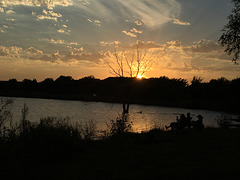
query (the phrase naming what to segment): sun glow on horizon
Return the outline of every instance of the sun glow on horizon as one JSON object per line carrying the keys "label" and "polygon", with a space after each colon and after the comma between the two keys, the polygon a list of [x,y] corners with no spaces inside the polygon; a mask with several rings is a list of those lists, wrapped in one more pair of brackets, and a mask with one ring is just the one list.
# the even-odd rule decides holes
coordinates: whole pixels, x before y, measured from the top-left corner
{"label": "sun glow on horizon", "polygon": [[137,75],[137,79],[142,79],[144,77],[141,75]]}

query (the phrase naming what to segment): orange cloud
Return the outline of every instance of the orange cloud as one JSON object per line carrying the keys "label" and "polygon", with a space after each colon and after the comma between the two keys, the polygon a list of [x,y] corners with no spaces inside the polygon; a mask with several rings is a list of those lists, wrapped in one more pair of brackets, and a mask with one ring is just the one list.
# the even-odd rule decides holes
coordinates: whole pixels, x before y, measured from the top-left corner
{"label": "orange cloud", "polygon": [[137,35],[131,32],[128,32],[124,30],[122,32],[128,36],[132,37],[133,38],[137,37]]}

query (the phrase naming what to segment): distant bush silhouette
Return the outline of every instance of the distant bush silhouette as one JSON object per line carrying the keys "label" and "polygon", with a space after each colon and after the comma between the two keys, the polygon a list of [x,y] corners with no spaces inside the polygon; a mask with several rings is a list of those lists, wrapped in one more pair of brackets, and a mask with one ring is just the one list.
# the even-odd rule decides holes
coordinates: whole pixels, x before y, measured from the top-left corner
{"label": "distant bush silhouette", "polygon": [[203,78],[201,77],[194,76],[191,82],[191,84],[192,86],[200,84],[203,82]]}
{"label": "distant bush silhouette", "polygon": [[82,80],[85,79],[86,80],[97,79],[92,75],[84,77],[83,76]]}

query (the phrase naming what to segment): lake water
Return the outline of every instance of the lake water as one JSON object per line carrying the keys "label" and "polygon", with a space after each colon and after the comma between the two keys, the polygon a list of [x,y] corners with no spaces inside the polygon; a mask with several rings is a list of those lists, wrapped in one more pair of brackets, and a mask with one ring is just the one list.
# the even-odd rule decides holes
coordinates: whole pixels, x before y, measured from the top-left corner
{"label": "lake water", "polygon": [[[84,122],[92,120],[96,122],[98,130],[102,130],[106,129],[106,123],[111,120],[115,120],[117,117],[121,115],[122,109],[122,104],[111,103],[93,102],[76,101],[60,100],[42,99],[24,98],[11,98],[14,102],[12,107],[13,119],[16,121],[20,120],[21,115],[21,111],[25,103],[29,109],[29,113],[27,119],[31,121],[36,122],[43,118],[48,116],[61,117],[68,117],[74,122]],[[153,125],[157,124],[161,124],[162,126],[169,125],[171,122],[176,120],[176,116],[178,116],[182,113],[187,114],[189,111],[193,117],[193,120],[197,120],[197,115],[200,114],[204,117],[203,121],[206,127],[217,127],[216,119],[220,117],[224,113],[220,112],[204,110],[200,110],[196,109],[195,110],[189,109],[166,107],[149,106],[141,105],[137,105],[131,104],[130,107],[129,120],[133,122],[133,131],[138,132],[149,130]],[[230,113],[225,115],[231,115]]]}

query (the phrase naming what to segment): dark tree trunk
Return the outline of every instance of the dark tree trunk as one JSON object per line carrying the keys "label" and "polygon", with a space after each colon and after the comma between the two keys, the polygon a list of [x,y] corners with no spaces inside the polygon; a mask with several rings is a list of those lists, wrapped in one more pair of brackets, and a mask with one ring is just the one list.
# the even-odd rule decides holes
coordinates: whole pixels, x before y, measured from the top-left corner
{"label": "dark tree trunk", "polygon": [[128,103],[123,103],[123,114],[128,114],[129,112],[129,108],[130,104]]}

